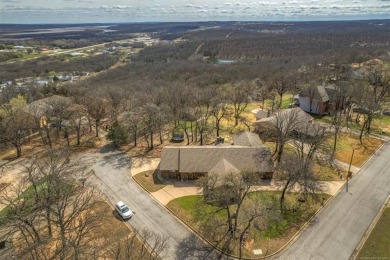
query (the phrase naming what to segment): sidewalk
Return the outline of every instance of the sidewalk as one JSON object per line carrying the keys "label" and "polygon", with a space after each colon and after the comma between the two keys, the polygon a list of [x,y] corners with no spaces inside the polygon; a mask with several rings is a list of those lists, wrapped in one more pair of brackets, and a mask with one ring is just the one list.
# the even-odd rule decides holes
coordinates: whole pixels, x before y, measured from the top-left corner
{"label": "sidewalk", "polygon": [[[155,192],[150,193],[157,201],[163,205],[167,205],[171,201],[177,198],[185,196],[196,195],[202,195],[202,189],[198,187],[194,181],[187,180],[185,181],[180,181],[173,179],[165,179],[164,182],[166,185],[165,187]],[[131,176],[133,176],[141,172],[151,170],[155,170],[160,162],[160,158],[132,158]],[[325,181],[321,182],[324,188],[324,193],[334,196],[340,189],[345,183],[345,179],[340,181]],[[277,183],[272,181],[263,181],[265,182],[261,185],[254,187],[253,186],[253,190],[260,191],[262,190],[267,191],[275,191],[282,190],[283,186],[281,183]],[[341,162],[336,162],[340,168],[347,170],[349,165]],[[351,168],[352,173],[356,173],[360,168],[353,166]],[[299,192],[299,187],[295,187],[295,188],[290,191],[294,192]]]}
{"label": "sidewalk", "polygon": [[[195,185],[197,184],[193,181],[166,181],[167,186],[155,192],[151,193],[152,196],[163,205],[166,205],[172,200],[180,197],[194,195],[201,195],[203,190]],[[345,181],[324,181],[322,183],[324,187],[324,193],[334,196],[340,189],[344,185]],[[253,191],[278,191],[282,190],[283,186],[279,184],[271,182],[272,183],[253,187]],[[295,188],[289,192],[299,192],[299,187],[295,187]]]}

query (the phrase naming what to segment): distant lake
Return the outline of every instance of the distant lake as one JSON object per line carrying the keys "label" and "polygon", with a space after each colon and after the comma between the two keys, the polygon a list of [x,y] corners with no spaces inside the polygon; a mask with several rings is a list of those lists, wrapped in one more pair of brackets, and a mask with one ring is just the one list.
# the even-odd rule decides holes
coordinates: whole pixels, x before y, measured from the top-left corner
{"label": "distant lake", "polygon": [[216,64],[230,64],[238,62],[236,61],[238,60],[228,59],[217,59],[216,62]]}

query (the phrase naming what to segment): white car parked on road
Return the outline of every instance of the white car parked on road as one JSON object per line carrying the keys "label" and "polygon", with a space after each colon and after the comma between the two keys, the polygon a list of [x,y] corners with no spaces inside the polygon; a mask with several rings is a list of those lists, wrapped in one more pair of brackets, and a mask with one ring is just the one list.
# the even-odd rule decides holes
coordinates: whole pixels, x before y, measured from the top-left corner
{"label": "white car parked on road", "polygon": [[133,213],[125,203],[121,201],[120,201],[115,204],[115,208],[119,215],[124,219],[128,219],[132,217],[133,215]]}

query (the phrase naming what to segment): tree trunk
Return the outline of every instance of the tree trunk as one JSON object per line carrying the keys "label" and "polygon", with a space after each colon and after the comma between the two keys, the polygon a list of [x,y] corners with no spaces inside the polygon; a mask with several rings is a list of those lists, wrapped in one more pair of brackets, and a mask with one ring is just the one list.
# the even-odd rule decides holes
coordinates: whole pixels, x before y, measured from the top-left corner
{"label": "tree trunk", "polygon": [[218,138],[219,136],[220,126],[220,122],[217,118],[216,121],[216,134]]}
{"label": "tree trunk", "polygon": [[282,191],[282,193],[280,199],[280,209],[282,213],[283,211],[283,205],[285,197],[285,194],[287,190],[288,186],[290,182],[290,180],[288,180],[285,185]]}
{"label": "tree trunk", "polygon": [[193,127],[193,123],[191,120],[190,124],[191,136],[191,142],[194,142],[194,134]]}
{"label": "tree trunk", "polygon": [[136,148],[137,144],[137,134],[135,130],[134,135],[134,145]]}
{"label": "tree trunk", "polygon": [[77,146],[81,145],[80,144],[80,128],[76,128],[77,143]]}
{"label": "tree trunk", "polygon": [[364,120],[364,122],[360,132],[359,138],[360,144],[363,144],[362,139],[363,133],[366,126],[367,120]]}
{"label": "tree trunk", "polygon": [[333,148],[332,153],[330,159],[331,163],[333,161],[335,154],[337,146],[337,142],[339,127],[335,127],[334,137],[333,144]]}
{"label": "tree trunk", "polygon": [[282,96],[283,98],[283,93],[281,93],[280,96],[280,101],[278,107],[278,109],[280,109],[283,101]]}
{"label": "tree trunk", "polygon": [[283,152],[284,148],[284,144],[283,143],[279,143],[279,147],[278,148],[276,161],[279,163],[281,160],[281,159]]}
{"label": "tree trunk", "polygon": [[67,145],[69,148],[70,144],[70,139],[68,131],[68,129],[69,128],[65,127],[65,137],[67,141]]}
{"label": "tree trunk", "polygon": [[253,215],[248,222],[246,226],[240,235],[239,252],[239,259],[242,259],[242,247],[245,235],[250,226],[252,222],[255,218]]}
{"label": "tree trunk", "polygon": [[99,121],[101,120],[96,119],[95,122],[95,129],[96,133],[95,137],[97,137],[98,139],[99,135],[99,131],[98,126],[99,128]]}
{"label": "tree trunk", "polygon": [[21,144],[18,142],[17,141],[14,145],[16,149],[17,157],[18,158],[20,158],[22,153]]}
{"label": "tree trunk", "polygon": [[48,206],[46,206],[46,218],[47,222],[48,234],[49,237],[52,237],[52,230],[51,225],[50,210],[49,211]]}
{"label": "tree trunk", "polygon": [[151,151],[154,147],[153,140],[153,132],[154,131],[150,130],[150,149]]}
{"label": "tree trunk", "polygon": [[162,131],[161,129],[159,132],[160,145],[161,144],[163,144]]}
{"label": "tree trunk", "polygon": [[50,134],[50,129],[48,128],[45,129],[47,139],[48,141],[49,147],[52,148],[52,144]]}

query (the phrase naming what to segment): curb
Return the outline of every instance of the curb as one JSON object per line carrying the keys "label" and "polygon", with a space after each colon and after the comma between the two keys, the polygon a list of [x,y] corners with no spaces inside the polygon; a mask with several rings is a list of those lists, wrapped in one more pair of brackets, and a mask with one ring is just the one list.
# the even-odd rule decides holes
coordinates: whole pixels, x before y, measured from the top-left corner
{"label": "curb", "polygon": [[[372,159],[377,153],[380,150],[387,144],[389,143],[390,145],[390,141],[385,141],[382,145],[378,147],[370,157],[360,166],[358,171],[350,178],[349,177],[349,181],[350,183],[355,180],[357,176],[358,176],[362,169],[363,168],[365,167],[367,163],[371,161]],[[346,180],[345,182],[340,188],[340,192],[345,186],[346,184]]]}
{"label": "curb", "polygon": [[366,230],[362,238],[359,243],[350,257],[351,260],[355,260],[358,255],[365,244],[367,240],[377,224],[383,214],[384,211],[390,201],[390,195],[389,195],[377,214],[376,215],[373,220],[369,226]]}
{"label": "curb", "polygon": [[[237,256],[234,256],[221,251],[220,249],[216,247],[195,230],[192,226],[188,224],[179,216],[176,213],[166,206],[162,204],[142,185],[132,176],[132,179],[141,187],[159,204],[167,210],[177,219],[183,224],[193,233],[201,240],[205,242],[215,250],[219,252],[225,256],[227,256],[231,259],[239,259]],[[285,245],[275,252],[269,255],[263,256],[264,257],[251,258],[247,258],[243,257],[240,259],[246,260],[254,260],[267,259],[271,257],[277,256],[279,254],[287,247],[298,237],[302,230],[308,226],[312,220],[325,206],[329,204],[329,203],[334,197],[335,196],[331,196],[325,203],[322,207],[317,210],[309,220],[302,225],[302,226],[295,234]],[[337,192],[340,192],[341,188],[340,190]]]}
{"label": "curb", "polygon": [[[310,219],[305,223],[302,226],[285,245],[275,252],[269,255],[261,257],[255,258],[240,258],[246,260],[253,260],[266,259],[280,255],[280,254],[292,244],[292,242],[296,240],[304,229],[308,226],[317,215],[328,206],[333,199],[342,191],[346,184],[345,182],[336,193],[328,199],[322,207],[316,211]],[[192,232],[197,235],[197,237],[211,246],[215,250],[226,256],[227,256],[233,259],[238,259],[238,257],[231,255],[225,253],[211,244],[208,240],[204,238],[195,230],[175,213],[167,207],[159,202],[152,194],[132,176],[132,179],[150,195],[155,201],[166,209],[176,218],[181,222]],[[383,146],[387,144],[386,140],[381,146],[376,149],[374,153],[370,157],[370,158],[363,163],[360,168],[357,172],[354,177],[358,175],[363,167],[367,164],[378,151],[383,148]]]}
{"label": "curb", "polygon": [[[300,235],[301,231],[308,226],[308,225],[317,214],[321,212],[333,199],[341,193],[344,188],[346,184],[346,181],[340,188],[331,198],[326,201],[325,205],[321,208],[303,225],[301,229],[299,229],[297,233],[276,253],[279,254],[285,249]],[[353,180],[357,177],[363,167],[368,163],[379,150],[383,148],[383,146],[387,144],[388,140],[381,145],[375,151],[369,158],[369,159],[364,162],[359,169],[355,174]],[[275,252],[275,254],[269,256],[275,256],[276,254]]]}
{"label": "curb", "polygon": [[341,187],[338,192],[334,195],[329,198],[322,207],[317,210],[309,220],[302,225],[302,226],[294,235],[284,246],[274,253],[266,257],[265,257],[261,259],[266,259],[266,258],[280,255],[282,252],[283,251],[289,247],[299,236],[303,230],[307,228],[307,227],[312,221],[333,199],[340,193],[341,189]]}
{"label": "curb", "polygon": [[209,241],[205,239],[195,230],[188,224],[179,216],[174,212],[170,209],[161,203],[141,184],[132,176],[132,178],[141,188],[147,192],[150,196],[154,200],[161,206],[167,210],[170,214],[178,220],[190,231],[195,234],[198,238],[199,239],[204,242],[211,246],[213,249],[218,251],[230,257],[234,257],[224,253],[217,248],[212,245]]}

